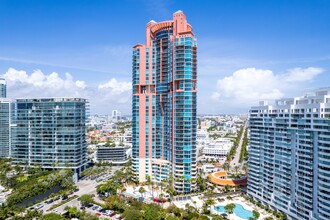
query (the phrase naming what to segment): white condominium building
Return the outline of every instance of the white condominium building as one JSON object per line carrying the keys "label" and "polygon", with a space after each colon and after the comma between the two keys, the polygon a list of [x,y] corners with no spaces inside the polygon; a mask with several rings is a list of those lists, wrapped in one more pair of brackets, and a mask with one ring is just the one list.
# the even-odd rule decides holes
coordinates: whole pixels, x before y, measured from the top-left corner
{"label": "white condominium building", "polygon": [[313,91],[301,97],[277,100],[275,105],[269,105],[261,101],[260,106],[250,108],[250,134],[248,186],[248,194],[258,200],[274,209],[280,210],[286,214],[289,219],[307,219],[330,220],[330,88]]}

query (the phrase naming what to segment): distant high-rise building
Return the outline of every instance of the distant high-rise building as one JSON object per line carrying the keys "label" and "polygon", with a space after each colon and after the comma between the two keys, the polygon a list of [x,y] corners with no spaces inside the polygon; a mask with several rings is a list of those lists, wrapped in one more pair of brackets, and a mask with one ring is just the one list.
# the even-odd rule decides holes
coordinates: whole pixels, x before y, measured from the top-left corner
{"label": "distant high-rise building", "polygon": [[305,219],[330,220],[330,88],[316,90],[301,97],[277,100],[275,105],[269,105],[264,102],[260,102],[260,106],[251,108],[250,113],[250,131],[248,173],[248,184],[247,193],[254,198],[273,209],[279,210],[286,214],[289,219]]}
{"label": "distant high-rise building", "polygon": [[10,128],[11,122],[11,115],[13,110],[13,106],[12,103],[9,99],[1,98],[0,99],[0,158],[6,158],[10,156],[10,150],[11,132]]}
{"label": "distant high-rise building", "polygon": [[152,181],[159,182],[168,178],[173,178],[174,188],[177,192],[188,193],[196,190],[196,136],[197,120],[196,116],[197,98],[197,43],[192,30],[192,26],[187,23],[186,16],[181,10],[173,14],[173,20],[160,22],[150,21],[146,27],[146,45],[138,44],[133,47],[133,86],[132,109],[132,169],[138,182],[144,182],[150,177]]}
{"label": "distant high-rise building", "polygon": [[112,119],[116,121],[117,121],[121,119],[121,112],[120,112],[117,110],[112,110]]}
{"label": "distant high-rise building", "polygon": [[12,137],[11,152],[14,162],[25,165],[34,166],[40,165],[44,168],[52,169],[55,168],[72,168],[77,174],[86,167],[87,159],[86,126],[86,112],[88,108],[87,100],[78,98],[44,98],[42,99],[16,99],[16,106],[14,121],[15,126],[12,127]]}
{"label": "distant high-rise building", "polygon": [[0,98],[5,98],[7,97],[6,92],[6,83],[5,79],[1,78],[0,79]]}

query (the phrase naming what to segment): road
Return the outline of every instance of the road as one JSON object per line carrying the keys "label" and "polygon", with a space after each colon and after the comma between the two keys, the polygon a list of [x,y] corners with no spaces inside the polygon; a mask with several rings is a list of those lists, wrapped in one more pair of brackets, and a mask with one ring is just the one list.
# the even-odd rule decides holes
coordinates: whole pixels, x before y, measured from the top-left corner
{"label": "road", "polygon": [[234,158],[230,163],[230,165],[232,168],[238,165],[239,163],[239,159],[242,145],[245,133],[247,126],[247,120],[244,125],[243,131],[241,137],[237,148],[236,151]]}
{"label": "road", "polygon": [[[96,202],[103,203],[103,201],[99,199],[96,193],[96,187],[102,182],[98,182],[95,180],[91,180],[87,179],[89,180],[79,180],[76,184],[79,190],[80,191],[75,192],[69,196],[69,198],[76,195],[80,197],[82,195],[87,194],[91,194],[95,195],[94,199]],[[60,199],[53,202],[54,203],[46,204],[45,202],[39,203],[43,205],[44,205],[40,210],[44,211],[42,212],[44,213],[48,213],[52,212],[61,213],[63,212],[65,207],[68,206],[76,206],[80,209],[80,203],[77,198],[76,198],[52,210],[48,211],[47,210],[55,204],[62,202],[62,200]],[[122,167],[112,167],[111,173],[110,175],[112,175],[115,171],[120,169]],[[109,174],[108,173],[109,178],[110,178]],[[102,177],[103,176],[99,177],[102,178]]]}

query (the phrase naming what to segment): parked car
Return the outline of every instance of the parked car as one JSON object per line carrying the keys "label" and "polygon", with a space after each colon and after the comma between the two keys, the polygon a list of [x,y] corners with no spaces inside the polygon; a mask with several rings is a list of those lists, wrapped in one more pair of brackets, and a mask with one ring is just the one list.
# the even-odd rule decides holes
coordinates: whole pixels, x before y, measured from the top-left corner
{"label": "parked car", "polygon": [[97,205],[93,205],[91,208],[93,210],[95,210],[99,207]]}
{"label": "parked car", "polygon": [[37,204],[39,205],[36,205],[36,209],[40,209],[44,207],[45,206],[41,204]]}
{"label": "parked car", "polygon": [[109,210],[104,211],[109,215],[113,213],[113,211]]}
{"label": "parked car", "polygon": [[92,203],[91,203],[85,205],[87,206],[85,207],[90,208],[94,206]]}
{"label": "parked car", "polygon": [[108,216],[112,217],[116,215],[116,213],[114,212],[112,213]]}
{"label": "parked car", "polygon": [[53,202],[55,200],[52,199],[50,199],[44,202],[47,204],[49,204]]}

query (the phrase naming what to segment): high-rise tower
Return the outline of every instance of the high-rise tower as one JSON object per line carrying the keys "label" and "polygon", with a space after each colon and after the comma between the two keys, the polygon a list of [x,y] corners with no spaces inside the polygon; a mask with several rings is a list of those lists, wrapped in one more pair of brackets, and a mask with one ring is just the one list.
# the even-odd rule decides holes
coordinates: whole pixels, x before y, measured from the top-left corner
{"label": "high-rise tower", "polygon": [[88,110],[88,101],[80,98],[46,98],[36,99],[17,99],[15,103],[15,114],[12,127],[11,152],[11,156],[14,162],[30,166],[41,166],[46,169],[54,169],[70,168],[76,173],[81,172],[85,167],[87,163],[86,123],[86,114]]}
{"label": "high-rise tower", "polygon": [[1,78],[0,79],[0,98],[6,98],[6,83],[5,79]]}
{"label": "high-rise tower", "polygon": [[152,181],[160,182],[166,179],[172,179],[174,189],[178,192],[188,193],[196,189],[196,130],[197,122],[196,118],[197,92],[196,88],[197,78],[197,47],[196,40],[192,31],[192,26],[187,23],[186,16],[181,10],[173,14],[173,20],[160,22],[150,21],[146,26],[146,45],[138,44],[133,47],[133,78],[132,117],[133,123],[132,127],[133,147],[132,157],[133,161],[132,169],[138,182],[145,182],[149,177]]}
{"label": "high-rise tower", "polygon": [[10,151],[11,135],[11,131],[10,129],[12,117],[13,105],[12,101],[8,99],[4,98],[0,98],[0,158],[5,158],[10,157]]}
{"label": "high-rise tower", "polygon": [[0,158],[5,157],[9,157],[10,155],[10,129],[11,117],[12,105],[10,100],[6,98],[6,83],[5,79],[1,78],[0,79]]}
{"label": "high-rise tower", "polygon": [[330,220],[330,88],[326,88],[307,93],[301,97],[289,98],[277,100],[275,105],[269,105],[264,102],[260,102],[260,106],[252,107],[250,111],[250,126],[249,159],[248,163],[249,167],[247,193],[255,199],[275,210],[279,210],[286,214],[289,219]]}

